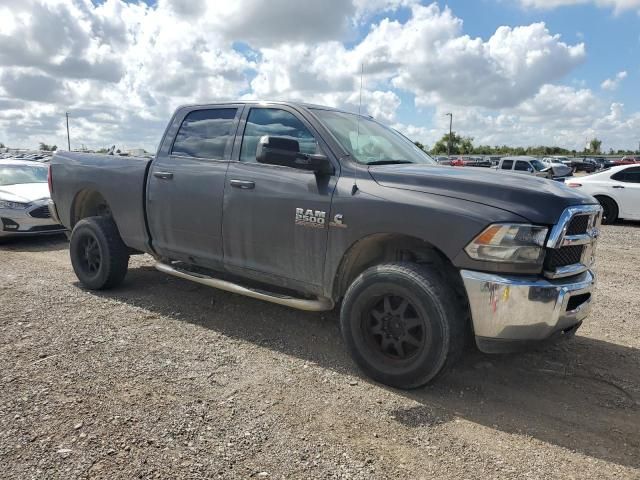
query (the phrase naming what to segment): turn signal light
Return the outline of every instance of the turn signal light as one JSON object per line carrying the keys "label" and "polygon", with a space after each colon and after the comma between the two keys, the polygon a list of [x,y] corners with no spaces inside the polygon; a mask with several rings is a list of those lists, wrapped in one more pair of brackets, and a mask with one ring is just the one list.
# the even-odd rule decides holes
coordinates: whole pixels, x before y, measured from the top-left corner
{"label": "turn signal light", "polygon": [[579,183],[569,182],[571,183],[567,183],[565,184],[569,187],[575,188],[580,187],[583,185]]}

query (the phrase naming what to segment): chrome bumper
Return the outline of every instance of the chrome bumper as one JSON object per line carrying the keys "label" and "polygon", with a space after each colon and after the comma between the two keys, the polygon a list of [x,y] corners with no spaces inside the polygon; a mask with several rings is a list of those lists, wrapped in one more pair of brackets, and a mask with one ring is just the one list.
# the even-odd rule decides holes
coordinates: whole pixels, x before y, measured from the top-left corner
{"label": "chrome bumper", "polygon": [[589,270],[575,277],[553,280],[536,277],[521,277],[490,274],[462,269],[461,273],[469,300],[474,330],[478,345],[483,350],[480,339],[488,339],[500,341],[537,341],[549,338],[580,323],[590,312],[595,282],[595,275]]}

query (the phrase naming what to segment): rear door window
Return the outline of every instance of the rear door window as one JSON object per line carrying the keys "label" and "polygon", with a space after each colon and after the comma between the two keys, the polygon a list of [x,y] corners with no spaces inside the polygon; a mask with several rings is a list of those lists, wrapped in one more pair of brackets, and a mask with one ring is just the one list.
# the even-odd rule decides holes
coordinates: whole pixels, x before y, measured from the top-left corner
{"label": "rear door window", "polygon": [[501,169],[510,170],[512,169],[513,165],[513,160],[505,160],[502,162]]}
{"label": "rear door window", "polygon": [[221,108],[217,109],[198,110],[190,112],[184,119],[176,137],[171,154],[176,155],[209,159],[221,160],[225,158],[225,152],[230,148],[233,137],[234,120],[237,112],[237,108]]}
{"label": "rear door window", "polygon": [[640,167],[631,167],[633,168],[628,168],[615,174],[611,176],[611,179],[627,183],[640,183]]}

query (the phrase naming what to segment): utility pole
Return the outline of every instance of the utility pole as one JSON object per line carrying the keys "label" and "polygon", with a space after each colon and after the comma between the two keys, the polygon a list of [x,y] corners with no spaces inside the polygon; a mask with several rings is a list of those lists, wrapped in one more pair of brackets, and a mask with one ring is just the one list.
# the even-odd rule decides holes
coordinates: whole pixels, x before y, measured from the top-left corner
{"label": "utility pole", "polygon": [[70,143],[69,124],[69,116],[68,112],[65,112],[66,120],[67,137],[68,143],[68,151],[71,151]]}
{"label": "utility pole", "polygon": [[452,120],[453,114],[451,113],[445,113],[447,114],[445,115],[450,117],[450,122],[449,135],[447,149],[447,155],[450,156],[451,154],[452,133]]}

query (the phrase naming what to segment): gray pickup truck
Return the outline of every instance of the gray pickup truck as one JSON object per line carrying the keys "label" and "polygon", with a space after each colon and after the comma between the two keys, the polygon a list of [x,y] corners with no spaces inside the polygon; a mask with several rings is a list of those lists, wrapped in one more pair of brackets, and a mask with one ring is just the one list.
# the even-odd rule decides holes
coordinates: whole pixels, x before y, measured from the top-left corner
{"label": "gray pickup truck", "polygon": [[281,102],[238,102],[181,107],[175,112],[153,159],[64,152],[56,153],[50,165],[51,211],[71,233],[70,248],[71,263],[82,284],[92,290],[117,286],[126,275],[130,255],[143,252],[154,256],[159,271],[209,286],[312,312],[332,309],[339,304],[343,339],[355,362],[370,376],[385,384],[403,388],[419,387],[433,380],[459,357],[467,340],[474,338],[479,349],[489,353],[515,350],[529,344],[573,334],[590,310],[595,279],[591,271],[602,212],[595,199],[547,179],[441,166],[402,135],[370,118],[320,106]]}

